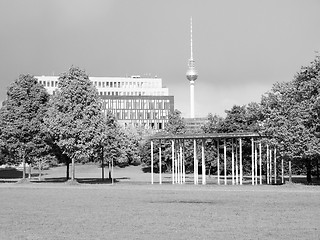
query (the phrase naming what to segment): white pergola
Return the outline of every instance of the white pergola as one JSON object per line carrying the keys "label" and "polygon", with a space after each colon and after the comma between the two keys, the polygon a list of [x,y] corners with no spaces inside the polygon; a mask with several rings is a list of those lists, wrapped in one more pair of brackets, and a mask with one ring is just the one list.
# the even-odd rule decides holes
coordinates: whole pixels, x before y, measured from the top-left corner
{"label": "white pergola", "polygon": [[[193,154],[194,172],[193,176],[195,185],[199,184],[199,177],[198,170],[199,162],[197,156],[197,142],[201,142],[201,147],[202,185],[206,184],[205,151],[205,144],[207,140],[215,141],[217,148],[217,182],[220,186],[222,180],[225,185],[227,185],[227,152],[231,150],[231,181],[232,185],[243,185],[243,166],[242,145],[244,139],[251,139],[251,179],[252,185],[262,184],[262,139],[266,137],[258,133],[246,132],[243,133],[224,133],[202,134],[194,134],[170,135],[160,134],[156,135],[151,138],[151,184],[154,184],[154,143],[158,141],[159,153],[159,184],[162,184],[162,171],[161,166],[162,156],[161,147],[163,142],[167,141],[171,141],[172,177],[172,184],[182,184],[186,182],[185,159],[185,152],[184,148],[185,141],[193,141]],[[266,156],[264,160],[266,163],[266,184],[277,184],[277,172],[276,174],[277,155],[276,148],[265,144],[265,150]],[[220,144],[223,143],[223,166],[224,174],[221,180],[220,171]],[[282,160],[282,183],[284,183],[283,164]],[[226,147],[228,143],[229,149]]]}

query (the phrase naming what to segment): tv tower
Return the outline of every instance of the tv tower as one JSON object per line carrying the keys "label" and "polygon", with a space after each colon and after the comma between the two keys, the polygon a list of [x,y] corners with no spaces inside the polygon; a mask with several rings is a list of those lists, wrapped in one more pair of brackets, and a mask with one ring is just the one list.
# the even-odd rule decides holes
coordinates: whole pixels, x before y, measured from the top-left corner
{"label": "tv tower", "polygon": [[188,64],[188,69],[186,73],[186,76],[190,83],[190,118],[195,118],[194,103],[194,85],[195,81],[198,77],[198,73],[194,65],[195,61],[193,59],[193,50],[192,31],[192,18],[191,16],[190,25],[191,43],[190,45],[191,49],[191,55]]}

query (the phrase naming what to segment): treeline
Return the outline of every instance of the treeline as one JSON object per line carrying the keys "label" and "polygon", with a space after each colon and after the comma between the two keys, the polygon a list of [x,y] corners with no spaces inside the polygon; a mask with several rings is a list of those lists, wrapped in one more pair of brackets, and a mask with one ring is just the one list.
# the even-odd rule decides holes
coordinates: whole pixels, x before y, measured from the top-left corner
{"label": "treeline", "polygon": [[58,80],[58,89],[55,95],[49,96],[45,88],[31,75],[21,75],[9,87],[7,93],[7,99],[0,111],[0,148],[1,152],[0,163],[19,164],[22,160],[23,166],[23,179],[26,174],[26,163],[37,165],[41,169],[44,163],[63,163],[67,165],[66,178],[69,179],[69,167],[71,163],[71,180],[75,179],[75,163],[99,162],[102,167],[111,161],[116,165],[124,165],[136,163],[140,164],[139,143],[142,135],[135,129],[124,129],[120,127],[113,115],[109,111],[103,116],[97,90],[92,84],[87,74],[82,70],[76,67],[71,67],[68,72],[61,74]]}
{"label": "treeline", "polygon": [[[320,57],[318,56],[306,67],[302,67],[299,72],[295,75],[292,81],[279,83],[274,84],[271,90],[262,96],[260,103],[253,102],[243,106],[234,105],[230,110],[226,110],[226,117],[224,118],[215,115],[209,114],[208,121],[199,131],[207,133],[250,132],[258,132],[270,137],[265,140],[269,145],[277,148],[277,154],[279,159],[283,159],[285,162],[292,161],[293,165],[293,172],[297,174],[306,174],[308,183],[310,183],[312,174],[316,174],[319,179],[320,128]],[[169,118],[169,122],[166,126],[165,131],[171,134],[182,134],[188,131],[179,111],[176,110]],[[206,145],[206,168],[209,174],[217,172],[216,148],[216,144],[207,140]],[[193,146],[191,142],[185,141],[185,147],[186,169],[193,172]],[[170,146],[163,143],[163,151],[168,153],[162,163],[162,170],[171,169]],[[148,155],[150,151],[149,143],[145,145],[142,157],[143,161],[149,164],[150,158]],[[251,146],[249,142],[244,142],[244,159],[250,159],[251,150]],[[244,163],[244,173],[249,173],[251,170],[251,159]],[[158,162],[157,155],[155,152],[155,162]],[[200,149],[198,149],[198,156],[200,156]],[[199,172],[202,170],[199,165]],[[155,147],[156,152],[159,147]],[[156,163],[155,168],[159,168]],[[231,166],[226,167],[231,170]],[[267,166],[263,166],[264,171]],[[230,159],[232,156],[226,156]]]}

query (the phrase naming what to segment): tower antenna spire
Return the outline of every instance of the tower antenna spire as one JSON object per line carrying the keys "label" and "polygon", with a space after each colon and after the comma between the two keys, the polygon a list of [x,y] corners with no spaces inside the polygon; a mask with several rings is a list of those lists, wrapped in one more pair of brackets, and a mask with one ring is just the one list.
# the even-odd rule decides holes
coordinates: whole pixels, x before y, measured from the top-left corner
{"label": "tower antenna spire", "polygon": [[198,73],[196,69],[195,70],[195,66],[193,58],[193,48],[192,29],[192,16],[190,19],[190,45],[191,55],[188,64],[188,69],[186,75],[186,76],[190,83],[190,117],[193,118],[195,117],[194,104],[194,83],[195,81],[198,77]]}
{"label": "tower antenna spire", "polygon": [[193,47],[192,32],[192,18],[191,16],[190,23],[190,33],[191,39],[190,37],[191,42],[191,46],[190,44],[191,50],[191,58],[189,59],[193,60]]}

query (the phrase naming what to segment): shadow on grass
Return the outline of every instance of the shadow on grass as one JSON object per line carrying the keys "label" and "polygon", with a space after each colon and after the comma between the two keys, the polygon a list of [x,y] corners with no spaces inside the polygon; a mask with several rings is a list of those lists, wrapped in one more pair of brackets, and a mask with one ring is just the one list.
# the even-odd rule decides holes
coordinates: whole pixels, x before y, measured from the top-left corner
{"label": "shadow on grass", "polygon": [[[87,184],[110,184],[112,183],[112,179],[108,179],[94,178],[79,178],[76,180],[80,183]],[[116,179],[113,179],[113,183],[116,183],[120,181]]]}
{"label": "shadow on grass", "polygon": [[[18,170],[14,168],[9,168],[5,169],[0,169],[0,179],[15,179],[22,178],[23,176],[23,172],[22,170]],[[37,177],[38,177],[38,173],[32,173],[31,176],[32,178]],[[26,176],[28,177],[29,176],[28,172],[26,172]]]}
{"label": "shadow on grass", "polygon": [[[76,178],[76,181],[81,184],[110,184],[112,183],[112,179],[104,178],[106,179],[96,178]],[[40,181],[33,181],[36,183],[62,183],[67,182],[67,179],[64,177],[61,177],[57,178],[47,178],[43,179]],[[116,183],[120,181],[118,180],[125,179],[131,179],[129,178],[123,177],[125,178],[117,178],[113,179],[113,183]]]}
{"label": "shadow on grass", "polygon": [[[292,183],[296,184],[309,185],[318,185],[319,187],[320,183],[320,179],[318,179],[315,177],[312,178],[312,182],[311,183],[307,183],[307,180],[305,176],[298,176],[296,177],[292,177]],[[286,177],[286,182],[288,182],[288,180]]]}

